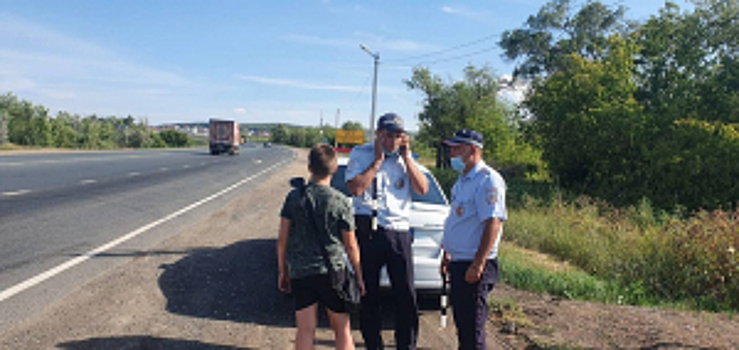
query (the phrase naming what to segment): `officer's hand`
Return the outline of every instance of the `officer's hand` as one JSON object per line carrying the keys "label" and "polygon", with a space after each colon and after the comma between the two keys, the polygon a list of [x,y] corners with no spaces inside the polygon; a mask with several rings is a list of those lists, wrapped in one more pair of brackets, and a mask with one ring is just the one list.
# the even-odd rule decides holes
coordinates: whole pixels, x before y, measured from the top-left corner
{"label": "officer's hand", "polygon": [[287,294],[290,293],[290,282],[289,277],[286,275],[288,274],[280,273],[278,277],[278,289],[282,292]]}
{"label": "officer's hand", "polygon": [[380,162],[384,160],[385,156],[384,149],[384,133],[380,132],[378,132],[374,143],[374,148],[375,160]]}
{"label": "officer's hand", "polygon": [[445,252],[442,257],[441,263],[440,266],[440,274],[445,277],[448,273],[448,267],[450,262],[450,258],[449,254]]}
{"label": "officer's hand", "polygon": [[364,282],[362,278],[358,278],[357,283],[358,281],[358,286],[360,290],[360,294],[361,296],[365,296],[366,292],[365,286]]}
{"label": "officer's hand", "polygon": [[412,155],[410,148],[410,140],[408,135],[404,133],[401,137],[401,140],[399,148],[400,155],[404,158],[407,159]]}
{"label": "officer's hand", "polygon": [[468,283],[472,284],[477,282],[481,279],[483,271],[484,271],[484,264],[479,264],[472,263],[469,267],[466,272],[465,277],[465,281]]}

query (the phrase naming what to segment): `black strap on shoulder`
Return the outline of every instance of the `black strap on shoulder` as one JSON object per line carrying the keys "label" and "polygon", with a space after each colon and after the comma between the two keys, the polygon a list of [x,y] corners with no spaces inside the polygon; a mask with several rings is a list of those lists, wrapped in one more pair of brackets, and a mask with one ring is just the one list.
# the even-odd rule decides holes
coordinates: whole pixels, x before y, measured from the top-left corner
{"label": "black strap on shoulder", "polygon": [[303,209],[306,216],[306,221],[308,221],[312,227],[314,233],[316,245],[318,245],[327,268],[332,270],[332,266],[325,246],[320,243],[319,226],[316,221],[317,217],[311,199],[306,190],[307,186],[303,178],[294,178],[290,180],[292,186],[300,191],[301,199],[301,206]]}

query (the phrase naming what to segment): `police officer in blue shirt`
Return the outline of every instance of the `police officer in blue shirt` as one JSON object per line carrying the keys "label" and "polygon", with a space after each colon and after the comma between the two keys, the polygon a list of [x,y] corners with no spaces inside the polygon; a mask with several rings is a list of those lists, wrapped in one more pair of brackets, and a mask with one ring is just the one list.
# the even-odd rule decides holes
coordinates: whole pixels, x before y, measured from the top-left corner
{"label": "police officer in blue shirt", "polygon": [[485,349],[485,326],[488,314],[488,296],[498,279],[499,268],[497,258],[498,247],[504,222],[507,218],[505,203],[506,185],[501,175],[482,161],[483,138],[478,132],[471,130],[462,130],[457,132],[453,138],[444,142],[450,148],[451,164],[452,168],[461,173],[452,189],[452,200],[449,215],[446,219],[442,244],[445,252],[441,264],[441,275],[450,274],[451,300],[460,349]]}
{"label": "police officer in blue shirt", "polygon": [[[414,283],[413,257],[411,247],[412,239],[409,222],[411,202],[411,190],[423,196],[428,190],[428,181],[411,156],[408,137],[404,130],[402,118],[393,113],[387,113],[379,118],[374,142],[356,147],[351,152],[345,175],[348,187],[353,196],[357,237],[359,246],[366,293],[362,299],[360,315],[360,327],[367,349],[383,349],[383,342],[381,337],[382,315],[379,292],[380,269],[386,265],[396,305],[395,340],[398,349],[415,349],[418,332],[418,311]],[[376,183],[377,189],[377,230],[373,231],[371,225],[373,212],[372,203],[373,187]]]}

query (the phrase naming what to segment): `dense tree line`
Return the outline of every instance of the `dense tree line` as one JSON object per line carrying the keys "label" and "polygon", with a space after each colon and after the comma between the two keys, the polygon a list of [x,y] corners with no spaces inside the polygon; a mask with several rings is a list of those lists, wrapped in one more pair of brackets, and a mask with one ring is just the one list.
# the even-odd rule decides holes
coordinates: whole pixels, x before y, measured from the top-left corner
{"label": "dense tree line", "polygon": [[191,142],[187,135],[174,130],[160,132],[151,131],[145,121],[136,121],[131,115],[124,118],[112,117],[100,117],[93,115],[84,117],[62,111],[55,116],[51,116],[46,108],[18,98],[11,94],[0,95],[0,144],[4,141],[23,146],[93,149],[142,148],[181,147],[189,146]]}
{"label": "dense tree line", "polygon": [[[336,129],[329,126],[325,126],[321,128],[307,127],[289,127],[283,124],[278,124],[272,129],[271,136],[271,142],[289,145],[297,147],[311,147],[318,143],[325,142],[334,146],[336,138]],[[345,121],[340,128],[343,130],[363,130],[361,123],[350,121]],[[338,146],[347,146],[339,144]]]}
{"label": "dense tree line", "polygon": [[698,0],[691,11],[683,11],[669,1],[660,12],[641,24],[624,20],[624,7],[610,7],[598,1],[591,1],[577,8],[572,0],[555,0],[545,5],[520,28],[504,32],[499,43],[506,57],[519,63],[514,78],[528,82],[530,88],[519,110],[512,110],[495,97],[499,87],[495,78],[487,69],[466,68],[463,81],[446,83],[423,68],[416,68],[406,85],[422,92],[425,98],[419,138],[433,147],[457,128],[468,127],[483,131],[486,141],[485,157],[500,168],[517,167],[529,175],[544,168],[556,183],[573,191],[603,198],[616,205],[631,205],[646,199],[659,208],[671,210],[681,208],[688,210],[726,208],[736,205],[739,200],[739,115],[739,0]]}
{"label": "dense tree line", "polygon": [[[739,90],[739,0],[695,1],[693,11],[682,12],[677,5],[668,2],[661,12],[640,25],[622,20],[623,8],[611,9],[598,2],[590,2],[575,12],[570,0],[558,0],[550,3],[528,21],[525,28],[506,32],[500,42],[510,59],[524,59],[518,74],[531,79],[533,87],[524,105],[533,116],[530,137],[543,150],[543,158],[558,181],[565,186],[607,199],[616,204],[633,204],[645,197],[661,208],[712,209],[736,205],[739,198]],[[569,33],[558,37],[556,32]]]}

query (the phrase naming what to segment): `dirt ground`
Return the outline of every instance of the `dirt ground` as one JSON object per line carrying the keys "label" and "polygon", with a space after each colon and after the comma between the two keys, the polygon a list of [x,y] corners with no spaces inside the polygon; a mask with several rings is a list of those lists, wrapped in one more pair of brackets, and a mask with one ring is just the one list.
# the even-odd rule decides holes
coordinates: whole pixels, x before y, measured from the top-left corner
{"label": "dirt ground", "polygon": [[739,349],[739,316],[702,312],[678,311],[676,310],[613,305],[566,300],[560,298],[517,290],[504,285],[498,285],[493,293],[494,304],[499,305],[491,315],[492,331],[513,348],[540,348],[637,349]]}
{"label": "dirt ground", "polygon": [[[130,262],[107,273],[0,336],[0,349],[287,349],[293,347],[294,325],[291,300],[277,293],[274,248],[279,207],[288,189],[287,178],[305,174],[305,154],[300,153],[297,161],[195,225],[148,251],[136,252]],[[491,295],[495,305],[488,328],[489,349],[582,348],[635,348],[658,349],[739,348],[739,320],[728,315],[608,305],[567,300],[517,290],[498,284]],[[419,349],[456,349],[454,326],[438,329],[439,314],[433,301],[422,304]],[[317,334],[316,348],[332,348],[333,337],[323,316]],[[384,320],[386,345],[392,347],[392,318]],[[359,332],[353,334],[359,347],[363,346]]]}

